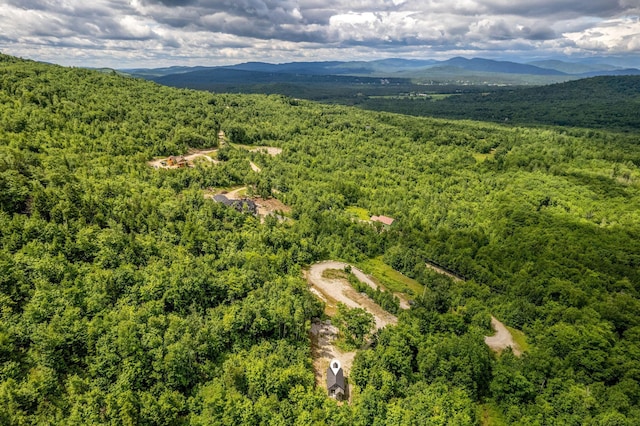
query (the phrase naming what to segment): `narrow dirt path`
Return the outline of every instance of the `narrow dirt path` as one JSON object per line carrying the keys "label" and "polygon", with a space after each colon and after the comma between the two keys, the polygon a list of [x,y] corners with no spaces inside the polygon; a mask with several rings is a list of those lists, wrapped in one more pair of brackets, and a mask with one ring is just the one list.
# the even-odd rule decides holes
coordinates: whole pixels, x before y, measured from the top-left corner
{"label": "narrow dirt path", "polygon": [[[485,342],[493,351],[500,352],[510,346],[516,356],[520,356],[523,353],[521,349],[514,340],[510,331],[497,319],[492,314],[491,319],[492,328],[497,332],[491,336],[485,336]],[[427,267],[443,275],[445,275],[451,278],[456,282],[464,282],[464,279],[457,275],[443,269],[436,265],[429,262],[425,262]]]}
{"label": "narrow dirt path", "polygon": [[247,187],[245,186],[237,188],[236,188],[224,194],[227,198],[231,200],[235,200],[243,198],[246,195]]}
{"label": "narrow dirt path", "polygon": [[492,328],[497,332],[491,336],[485,336],[485,342],[493,351],[502,351],[508,347],[512,348],[513,352],[516,356],[520,356],[522,352],[518,345],[513,339],[513,337],[507,328],[498,320],[493,316],[491,316],[491,322]]}
{"label": "narrow dirt path", "polygon": [[453,279],[454,281],[459,282],[463,282],[464,280],[458,276],[445,270],[442,268],[432,263],[427,261],[428,262],[425,262],[427,268],[431,269],[438,273],[449,277]]}
{"label": "narrow dirt path", "polygon": [[209,156],[209,154],[215,153],[219,150],[217,149],[212,149],[208,150],[203,150],[194,152],[190,154],[184,155],[184,159],[190,162],[194,160],[199,157],[203,157],[204,158],[210,162],[215,163],[219,163],[219,161],[214,159]]}
{"label": "narrow dirt path", "polygon": [[255,162],[250,161],[250,166],[253,171],[257,173],[259,173],[261,172],[261,168],[254,163]]}

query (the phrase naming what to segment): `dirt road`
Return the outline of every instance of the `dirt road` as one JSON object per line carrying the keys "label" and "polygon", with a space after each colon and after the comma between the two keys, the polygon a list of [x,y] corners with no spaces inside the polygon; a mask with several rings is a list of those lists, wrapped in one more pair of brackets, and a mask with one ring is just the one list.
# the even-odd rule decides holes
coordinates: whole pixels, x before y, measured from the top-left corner
{"label": "dirt road", "polygon": [[[362,308],[373,314],[377,329],[381,329],[387,325],[397,323],[397,317],[385,311],[367,296],[359,293],[343,279],[328,279],[323,277],[323,272],[329,269],[334,269],[343,270],[347,264],[342,262],[332,261],[326,261],[312,265],[308,273],[308,281],[317,292],[321,293],[329,305],[335,305],[339,302],[344,304],[351,308]],[[356,268],[352,267],[352,271],[357,278],[376,289],[376,284],[361,271]]]}
{"label": "dirt road", "polygon": [[434,264],[430,262],[425,262],[427,268],[431,269],[438,273],[449,277],[453,279],[453,281],[460,282],[464,281],[463,279],[456,275],[449,272]]}
{"label": "dirt road", "polygon": [[228,199],[233,200],[238,200],[246,196],[247,190],[248,188],[245,186],[241,187],[238,187],[228,192],[224,193],[224,194]]}
{"label": "dirt road", "polygon": [[[508,329],[498,320],[493,316],[491,316],[491,322],[492,328],[497,332],[491,336],[485,336],[485,343],[493,350],[499,352],[510,346],[516,356],[520,356],[523,353],[521,349],[514,340],[512,335]],[[461,282],[465,281],[461,277],[451,273],[430,262],[426,262],[427,267],[439,273],[448,276],[457,282]]]}
{"label": "dirt road", "polygon": [[517,356],[521,356],[521,351],[518,345],[517,345],[508,329],[498,320],[495,317],[491,316],[491,322],[492,328],[497,332],[491,336],[485,336],[485,342],[493,351],[502,351],[508,347],[512,348],[514,354]]}
{"label": "dirt road", "polygon": [[[215,154],[218,150],[218,148],[211,148],[213,149],[194,150],[190,150],[188,154],[181,156],[175,156],[184,160],[187,166],[192,167],[196,159],[201,157],[214,164],[219,164],[220,161],[211,157],[210,154]],[[160,158],[149,161],[148,164],[155,169],[166,169],[179,168],[179,165],[168,165],[169,156],[165,158]],[[282,148],[263,146],[253,148],[248,150],[251,152],[258,152],[273,156],[279,155],[282,151]],[[226,143],[225,133],[221,131],[218,136],[220,146]],[[261,168],[250,160],[250,167],[257,173],[261,173]]]}
{"label": "dirt road", "polygon": [[206,159],[208,161],[214,163],[219,163],[220,161],[214,159],[209,156],[209,154],[215,153],[219,150],[215,149],[212,149],[208,150],[196,151],[183,157],[186,161],[191,162],[197,158],[202,157]]}
{"label": "dirt road", "polygon": [[[362,308],[373,314],[377,330],[391,324],[397,324],[397,317],[385,311],[381,308],[368,297],[355,291],[346,280],[325,278],[322,274],[329,269],[342,270],[349,264],[336,261],[327,261],[313,264],[305,275],[311,286],[310,291],[324,301],[330,312],[340,302],[352,308]],[[320,387],[325,385],[327,367],[332,359],[338,359],[341,363],[347,377],[349,375],[356,352],[342,352],[333,344],[338,336],[338,330],[328,321],[314,321],[311,328],[313,365],[317,383]],[[493,350],[500,351],[510,346],[515,354],[519,356],[521,351],[508,330],[502,323],[492,316],[491,318],[492,326],[496,331],[495,335],[485,337],[485,343]],[[377,285],[369,276],[351,265],[351,272],[361,281],[375,289]],[[407,310],[409,306],[405,300],[401,307]]]}
{"label": "dirt road", "polygon": [[[334,310],[339,301],[352,308],[362,308],[373,314],[377,330],[388,325],[397,323],[397,317],[385,311],[381,308],[367,296],[359,293],[344,279],[329,279],[322,276],[324,272],[331,269],[344,270],[346,263],[334,261],[327,261],[312,265],[306,275],[307,280],[311,285],[310,291],[326,303],[330,310]],[[311,328],[313,365],[317,384],[321,386],[325,386],[327,368],[332,359],[339,359],[346,376],[349,375],[356,352],[342,352],[333,343],[338,337],[338,329],[328,321],[314,321]],[[373,288],[377,288],[376,284],[365,274],[357,268],[352,267],[352,271],[357,278]]]}

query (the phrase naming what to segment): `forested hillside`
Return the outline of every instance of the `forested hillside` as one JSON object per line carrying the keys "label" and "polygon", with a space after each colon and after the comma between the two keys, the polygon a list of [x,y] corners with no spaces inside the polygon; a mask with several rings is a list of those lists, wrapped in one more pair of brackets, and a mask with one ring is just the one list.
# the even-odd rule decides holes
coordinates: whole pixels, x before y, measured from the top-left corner
{"label": "forested hillside", "polygon": [[[370,110],[451,119],[468,119],[514,125],[541,126],[561,126],[635,132],[640,131],[640,77],[637,70],[618,70],[612,75],[587,78],[576,75],[565,77],[577,80],[554,84],[546,80],[510,81],[511,65],[514,72],[526,65],[477,59],[472,61],[458,58],[446,62],[453,64],[466,64],[470,67],[464,74],[454,78],[455,68],[442,66],[430,69],[432,73],[439,70],[437,75],[419,77],[411,74],[416,71],[413,67],[405,73],[388,72],[395,77],[379,77],[317,74],[313,67],[305,68],[299,63],[301,74],[296,74],[283,65],[263,64],[265,68],[241,66],[198,69],[191,71],[181,70],[167,74],[171,69],[147,70],[136,75],[168,86],[229,93],[276,94],[335,104],[353,105]],[[498,66],[504,72],[493,75],[485,72]],[[491,83],[496,76],[506,76],[508,80]],[[539,76],[552,71],[539,68]]]}
{"label": "forested hillside", "polygon": [[[217,94],[173,89],[119,75],[47,65],[0,55],[0,424],[275,424],[397,425],[414,424],[561,424],[632,425],[640,423],[640,169],[640,147],[635,133],[620,134],[601,130],[534,129],[465,121],[444,121],[319,104],[278,96]],[[375,258],[416,279],[425,288],[412,294],[415,304],[399,315],[398,323],[375,334],[371,347],[357,353],[349,380],[352,390],[350,403],[336,404],[314,380],[309,337],[310,320],[324,315],[322,303],[309,292],[301,271],[314,261],[338,259],[358,264]],[[204,198],[205,191],[246,184],[293,207],[288,220],[260,219]],[[525,334],[524,355],[492,353],[484,342],[492,314]],[[149,168],[148,159],[217,146],[220,129],[231,142],[218,151],[217,162],[164,170]],[[352,217],[354,208],[397,219],[388,232]],[[426,268],[429,259],[469,278],[457,283]],[[240,144],[281,147],[282,155],[272,156],[239,148]]]}
{"label": "forested hillside", "polygon": [[532,88],[518,88],[511,90],[502,90],[488,89],[483,93],[471,93],[443,98],[417,98],[377,97],[361,98],[353,101],[363,108],[421,116],[427,116],[458,119],[470,119],[520,125],[542,125],[565,126],[636,132],[640,131],[640,116],[637,112],[640,107],[640,76],[633,75],[623,76],[603,76]]}

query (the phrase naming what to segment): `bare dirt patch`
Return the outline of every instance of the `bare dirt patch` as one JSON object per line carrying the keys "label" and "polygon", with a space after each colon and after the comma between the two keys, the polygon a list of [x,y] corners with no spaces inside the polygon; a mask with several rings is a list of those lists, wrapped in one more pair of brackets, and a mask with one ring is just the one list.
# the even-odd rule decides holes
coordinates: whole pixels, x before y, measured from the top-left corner
{"label": "bare dirt patch", "polygon": [[188,154],[181,156],[173,156],[151,160],[147,163],[152,167],[158,169],[173,169],[187,166],[188,167],[194,167],[194,162],[199,158],[217,165],[220,161],[209,156],[216,153],[219,150],[217,149],[190,150]]}
{"label": "bare dirt patch", "polygon": [[[267,146],[262,146],[254,147],[250,148],[246,146],[242,146],[242,148],[247,150],[251,152],[264,154],[272,156],[276,156],[282,153],[282,148],[273,147]],[[250,166],[253,171],[257,173],[261,173],[261,167],[252,161],[250,161]]]}
{"label": "bare dirt patch", "polygon": [[265,153],[271,156],[276,156],[282,153],[283,149],[281,148],[265,146],[259,146],[261,147],[257,147],[249,149],[250,153],[251,152]]}
{"label": "bare dirt patch", "polygon": [[254,200],[258,206],[258,215],[265,216],[271,214],[288,214],[292,211],[291,207],[286,205],[276,198],[272,198],[266,199],[259,197],[255,197]]}
{"label": "bare dirt patch", "polygon": [[279,220],[283,221],[287,219],[284,215],[289,214],[292,210],[290,206],[286,205],[276,198],[266,198],[248,196],[248,187],[244,186],[240,187],[236,187],[228,191],[223,190],[219,191],[214,191],[205,193],[205,198],[212,198],[216,195],[221,194],[225,195],[229,200],[251,199],[257,204],[257,215],[261,218],[271,215],[275,215]]}
{"label": "bare dirt patch", "polygon": [[508,347],[512,348],[513,352],[516,356],[520,356],[522,351],[514,340],[512,335],[506,327],[498,320],[492,316],[491,321],[492,328],[497,332],[491,336],[485,336],[485,343],[494,351],[500,352]]}

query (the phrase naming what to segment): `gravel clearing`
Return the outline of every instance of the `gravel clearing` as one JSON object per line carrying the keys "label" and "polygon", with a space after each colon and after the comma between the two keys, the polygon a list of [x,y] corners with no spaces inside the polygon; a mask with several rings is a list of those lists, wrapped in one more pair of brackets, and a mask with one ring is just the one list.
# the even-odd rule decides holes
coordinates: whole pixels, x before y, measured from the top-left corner
{"label": "gravel clearing", "polygon": [[[343,279],[328,279],[323,276],[323,271],[331,269],[343,270],[347,265],[346,263],[334,261],[327,261],[312,265],[308,273],[307,278],[313,289],[322,294],[328,305],[335,305],[339,302],[344,304],[351,308],[362,308],[371,313],[374,317],[376,328],[379,329],[391,324],[397,324],[397,317],[385,311],[367,296],[358,292]],[[376,289],[376,284],[361,271],[356,268],[352,267],[352,271],[357,278]]]}
{"label": "gravel clearing", "polygon": [[494,335],[485,337],[485,343],[493,350],[498,352],[510,347],[512,348],[513,352],[516,356],[520,356],[522,352],[518,345],[517,345],[508,329],[498,320],[495,317],[491,316],[491,323],[492,327],[496,332]]}

